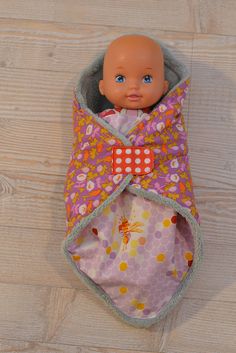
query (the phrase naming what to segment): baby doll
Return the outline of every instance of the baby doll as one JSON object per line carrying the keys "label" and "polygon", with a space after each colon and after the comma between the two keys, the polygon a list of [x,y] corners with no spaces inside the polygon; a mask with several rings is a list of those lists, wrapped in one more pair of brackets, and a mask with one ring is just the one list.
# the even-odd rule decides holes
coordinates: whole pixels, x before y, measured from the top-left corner
{"label": "baby doll", "polygon": [[125,35],[116,39],[109,45],[104,58],[103,71],[103,79],[99,81],[99,92],[103,95],[114,105],[114,109],[107,109],[99,113],[99,116],[104,119],[114,127],[124,133],[128,131],[135,121],[141,120],[144,114],[150,112],[152,106],[156,104],[168,90],[169,85],[168,81],[164,79],[164,62],[161,47],[152,39],[143,35]]}
{"label": "baby doll", "polygon": [[[164,44],[142,35],[126,35],[116,39],[110,44],[106,53],[102,53],[82,74],[77,86],[73,103],[74,142],[68,168],[64,192],[67,216],[66,238],[62,246],[63,253],[77,275],[89,287],[126,322],[138,327],[147,327],[160,320],[175,306],[182,296],[201,259],[202,247],[199,217],[195,203],[188,154],[187,137],[182,108],[190,82],[190,75],[185,65],[178,61]],[[147,166],[151,158],[151,151],[154,157],[151,172]],[[123,165],[115,167],[116,163]]]}

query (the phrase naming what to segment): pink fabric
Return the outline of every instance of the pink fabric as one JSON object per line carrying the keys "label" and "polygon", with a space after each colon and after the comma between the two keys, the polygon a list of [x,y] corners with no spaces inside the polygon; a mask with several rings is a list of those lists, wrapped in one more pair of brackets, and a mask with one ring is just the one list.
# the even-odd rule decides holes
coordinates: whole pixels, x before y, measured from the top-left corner
{"label": "pink fabric", "polygon": [[114,108],[112,109],[107,109],[97,115],[105,120],[115,128],[122,133],[126,133],[134,124],[134,122],[138,122],[149,115],[141,110],[120,109],[118,110]]}

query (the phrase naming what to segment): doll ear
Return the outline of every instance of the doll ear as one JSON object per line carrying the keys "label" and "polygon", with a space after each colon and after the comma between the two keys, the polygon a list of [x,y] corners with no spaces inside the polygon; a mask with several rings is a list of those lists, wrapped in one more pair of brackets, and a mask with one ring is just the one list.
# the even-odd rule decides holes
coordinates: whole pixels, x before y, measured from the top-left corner
{"label": "doll ear", "polygon": [[99,90],[102,96],[103,94],[104,96],[104,82],[105,81],[101,80],[99,82]]}

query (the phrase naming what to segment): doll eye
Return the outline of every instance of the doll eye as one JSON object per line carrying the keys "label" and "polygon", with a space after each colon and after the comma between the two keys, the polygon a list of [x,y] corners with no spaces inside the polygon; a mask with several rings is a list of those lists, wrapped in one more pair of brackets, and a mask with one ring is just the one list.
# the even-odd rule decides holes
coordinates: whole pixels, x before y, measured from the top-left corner
{"label": "doll eye", "polygon": [[122,75],[117,75],[115,79],[116,82],[120,83],[125,82],[125,77]]}
{"label": "doll eye", "polygon": [[143,79],[143,82],[146,83],[151,83],[152,81],[152,76],[150,75],[145,75]]}

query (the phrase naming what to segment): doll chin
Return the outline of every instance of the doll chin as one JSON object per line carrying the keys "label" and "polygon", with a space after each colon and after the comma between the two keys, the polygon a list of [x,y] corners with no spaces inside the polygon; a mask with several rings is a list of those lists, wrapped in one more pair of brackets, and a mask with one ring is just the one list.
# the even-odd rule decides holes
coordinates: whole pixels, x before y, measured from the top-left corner
{"label": "doll chin", "polygon": [[131,101],[127,100],[122,104],[122,106],[123,108],[128,109],[142,109],[143,107],[143,105],[141,101],[139,100],[133,100],[135,101],[129,100]]}

